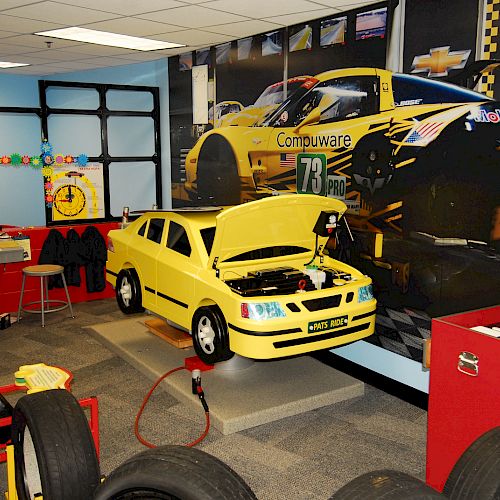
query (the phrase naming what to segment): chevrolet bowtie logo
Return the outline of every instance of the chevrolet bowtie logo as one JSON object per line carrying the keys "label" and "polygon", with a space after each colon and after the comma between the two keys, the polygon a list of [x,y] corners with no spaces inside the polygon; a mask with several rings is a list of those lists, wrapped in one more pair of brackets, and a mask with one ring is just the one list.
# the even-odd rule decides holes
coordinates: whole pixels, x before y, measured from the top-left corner
{"label": "chevrolet bowtie logo", "polygon": [[429,54],[415,56],[412,63],[412,73],[423,72],[427,72],[427,77],[436,77],[447,76],[450,69],[460,69],[464,68],[470,54],[471,50],[455,51],[449,52],[450,46],[443,46],[445,47],[431,48]]}

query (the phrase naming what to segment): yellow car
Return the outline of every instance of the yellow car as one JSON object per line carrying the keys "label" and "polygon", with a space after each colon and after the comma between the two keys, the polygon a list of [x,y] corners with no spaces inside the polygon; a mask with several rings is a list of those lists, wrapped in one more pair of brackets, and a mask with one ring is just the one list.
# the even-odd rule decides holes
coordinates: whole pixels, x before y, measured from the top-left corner
{"label": "yellow car", "polygon": [[[347,68],[328,71],[302,81],[298,89],[270,114],[250,126],[222,127],[203,134],[187,155],[185,191],[191,200],[203,204],[235,204],[269,195],[277,191],[302,192],[345,198],[350,214],[369,215],[375,227],[400,230],[406,220],[405,231],[423,231],[435,235],[451,237],[464,234],[462,221],[470,221],[467,234],[476,239],[487,241],[491,217],[499,193],[498,184],[490,181],[498,176],[500,129],[500,105],[486,96],[452,84],[375,68]],[[472,192],[480,193],[480,203],[469,203]],[[450,199],[450,178],[455,184]],[[473,207],[475,216],[469,216]]]}
{"label": "yellow car", "polygon": [[355,269],[325,254],[322,250],[329,236],[335,235],[341,224],[346,224],[342,216],[347,208],[343,202],[314,195],[295,195],[268,198],[225,209],[207,208],[146,212],[125,229],[109,231],[107,279],[115,288],[118,305],[124,313],[138,312],[146,308],[192,334],[195,351],[203,361],[210,364],[229,359],[235,353],[253,359],[270,359],[330,348],[369,336],[374,332],[376,302],[373,297],[371,279]]}

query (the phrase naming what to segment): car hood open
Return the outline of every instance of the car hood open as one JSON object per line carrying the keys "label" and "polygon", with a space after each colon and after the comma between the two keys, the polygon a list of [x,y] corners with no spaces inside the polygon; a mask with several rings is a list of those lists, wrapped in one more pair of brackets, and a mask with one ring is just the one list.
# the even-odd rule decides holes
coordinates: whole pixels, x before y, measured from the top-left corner
{"label": "car hood open", "polygon": [[[338,219],[346,211],[346,205],[340,200],[315,195],[301,194],[291,194],[271,197],[238,205],[225,210],[216,217],[216,228],[214,240],[209,260],[209,266],[214,267],[230,258],[252,250],[278,246],[295,246],[304,247],[310,250],[314,250],[316,236],[313,229],[322,211],[332,211],[338,213]],[[319,237],[319,244],[325,245],[327,237]]]}

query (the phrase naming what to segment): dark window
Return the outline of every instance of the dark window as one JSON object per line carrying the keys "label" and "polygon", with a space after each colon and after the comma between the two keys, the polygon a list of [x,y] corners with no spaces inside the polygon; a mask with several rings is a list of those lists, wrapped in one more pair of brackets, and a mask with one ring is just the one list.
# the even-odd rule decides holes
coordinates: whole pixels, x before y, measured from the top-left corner
{"label": "dark window", "polygon": [[215,226],[209,228],[201,229],[200,232],[205,246],[207,251],[207,254],[210,255],[212,248],[215,235]]}
{"label": "dark window", "polygon": [[161,241],[165,219],[151,219],[148,230],[147,237],[150,240],[156,243],[160,243]]}
{"label": "dark window", "polygon": [[303,247],[293,246],[272,246],[274,247],[269,247],[248,251],[225,260],[228,262],[237,261],[254,260],[263,259],[276,257],[288,255],[293,255],[303,253],[311,250]]}
{"label": "dark window", "polygon": [[143,236],[144,236],[147,224],[147,221],[145,221],[138,231],[138,235]]}
{"label": "dark window", "polygon": [[422,104],[459,103],[486,101],[490,99],[482,94],[460,87],[442,82],[409,75],[395,74],[392,78],[392,82],[395,105],[400,106]]}
{"label": "dark window", "polygon": [[169,228],[168,235],[167,247],[186,256],[190,256],[191,252],[191,246],[186,232],[184,227],[174,222],[170,222]]}

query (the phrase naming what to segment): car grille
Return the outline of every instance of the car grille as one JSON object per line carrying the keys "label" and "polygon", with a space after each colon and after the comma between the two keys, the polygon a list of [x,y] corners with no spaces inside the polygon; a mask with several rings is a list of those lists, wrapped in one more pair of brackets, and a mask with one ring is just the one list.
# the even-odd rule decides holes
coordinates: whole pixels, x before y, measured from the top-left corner
{"label": "car grille", "polygon": [[338,307],[340,304],[342,296],[341,294],[331,296],[307,300],[302,302],[302,303],[310,312]]}

